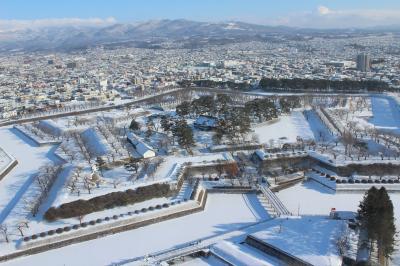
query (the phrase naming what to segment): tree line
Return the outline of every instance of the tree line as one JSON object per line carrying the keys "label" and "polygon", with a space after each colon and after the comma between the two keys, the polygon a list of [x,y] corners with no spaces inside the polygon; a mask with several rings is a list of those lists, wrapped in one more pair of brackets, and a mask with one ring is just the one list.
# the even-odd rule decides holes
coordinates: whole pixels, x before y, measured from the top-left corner
{"label": "tree line", "polygon": [[383,81],[373,80],[360,80],[360,81],[344,79],[345,80],[337,80],[315,79],[304,79],[300,78],[288,79],[262,78],[259,84],[260,88],[267,91],[273,89],[273,90],[292,91],[311,92],[315,91],[322,92],[338,91],[343,92],[356,92],[365,91],[380,92],[384,91],[393,90],[389,85],[389,84]]}

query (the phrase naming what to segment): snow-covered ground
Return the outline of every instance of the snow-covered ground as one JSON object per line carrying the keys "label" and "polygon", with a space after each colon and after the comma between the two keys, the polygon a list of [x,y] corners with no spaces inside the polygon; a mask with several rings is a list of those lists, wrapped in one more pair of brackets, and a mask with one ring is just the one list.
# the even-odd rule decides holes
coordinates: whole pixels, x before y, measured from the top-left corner
{"label": "snow-covered ground", "polygon": [[315,139],[316,141],[329,142],[333,141],[335,138],[329,131],[328,129],[323,123],[316,113],[312,110],[306,110],[305,112],[305,116]]}
{"label": "snow-covered ground", "polygon": [[337,239],[341,236],[344,223],[343,221],[320,217],[306,217],[297,218],[295,217],[288,219],[278,219],[272,222],[274,224],[263,230],[250,235],[261,241],[269,244],[294,256],[314,265],[324,266],[333,265],[341,265],[341,258],[337,246]]}
{"label": "snow-covered ground", "polygon": [[[38,147],[33,141],[17,130],[11,127],[0,128],[0,146],[6,150],[19,161],[17,166],[0,181],[0,223],[5,223],[11,225],[15,225],[22,220],[28,215],[28,211],[22,199],[30,188],[32,184],[34,175],[38,170],[42,166],[49,163],[59,163],[59,159],[55,157],[52,151],[54,150],[55,146],[48,146]],[[7,247],[11,247],[11,245],[7,245]],[[2,248],[6,248],[6,246],[2,246]]]}
{"label": "snow-covered ground", "polygon": [[271,123],[264,123],[253,127],[254,133],[258,136],[260,143],[270,143],[270,140],[274,140],[274,142],[295,142],[298,136],[304,139],[314,139],[314,135],[310,128],[309,124],[303,115],[300,111],[294,111],[289,115],[281,116],[279,120],[275,122]]}
{"label": "snow-covered ground", "polygon": [[[98,239],[69,246],[26,257],[19,258],[11,261],[5,262],[4,265],[81,265],[87,266],[94,265],[108,265],[141,256],[151,253],[175,247],[193,240],[217,235],[225,233],[264,219],[268,219],[268,215],[259,202],[255,194],[209,194],[205,210],[201,212],[175,219],[132,230]],[[89,257],[88,254],[94,254]]]}
{"label": "snow-covered ground", "polygon": [[[277,195],[288,209],[294,214],[307,215],[305,214],[316,215],[328,215],[332,207],[340,211],[357,211],[359,204],[363,197],[364,193],[352,192],[335,193],[335,192],[321,185],[314,181],[307,181],[281,191],[277,193]],[[400,193],[389,193],[394,206],[394,210],[396,221],[397,230],[400,230]],[[400,265],[400,251],[396,251],[393,255],[395,265]],[[399,249],[400,245],[396,247]]]}
{"label": "snow-covered ground", "polygon": [[378,128],[384,130],[393,131],[400,134],[400,108],[398,104],[397,104],[395,100],[389,97],[372,97],[371,99],[372,105],[373,117],[368,121],[373,124]]}

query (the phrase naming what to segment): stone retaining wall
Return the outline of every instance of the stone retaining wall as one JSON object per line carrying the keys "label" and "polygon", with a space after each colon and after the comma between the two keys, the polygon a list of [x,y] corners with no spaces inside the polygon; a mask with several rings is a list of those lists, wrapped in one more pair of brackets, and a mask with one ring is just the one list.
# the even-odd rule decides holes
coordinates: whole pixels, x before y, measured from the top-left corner
{"label": "stone retaining wall", "polygon": [[24,256],[31,255],[62,247],[73,244],[91,240],[126,231],[135,229],[156,223],[162,222],[168,220],[177,218],[199,212],[204,210],[207,199],[208,194],[206,190],[203,190],[203,193],[200,193],[197,199],[199,205],[193,208],[149,219],[124,225],[108,228],[101,231],[79,236],[75,237],[71,239],[66,239],[51,243],[44,244],[39,246],[27,248],[27,249],[1,256],[0,257],[0,262],[5,261],[19,257]]}
{"label": "stone retaining wall", "polygon": [[8,165],[0,174],[0,180],[1,180],[18,164],[18,161],[15,159],[14,159],[11,164]]}

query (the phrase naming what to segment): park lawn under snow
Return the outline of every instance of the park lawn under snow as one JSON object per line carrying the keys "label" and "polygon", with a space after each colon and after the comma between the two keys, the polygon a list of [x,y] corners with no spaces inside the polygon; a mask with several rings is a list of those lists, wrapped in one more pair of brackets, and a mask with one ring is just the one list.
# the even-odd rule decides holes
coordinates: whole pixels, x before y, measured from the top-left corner
{"label": "park lawn under snow", "polygon": [[265,242],[287,252],[292,255],[314,265],[341,265],[341,258],[338,252],[337,243],[337,238],[341,236],[344,223],[343,221],[329,219],[328,217],[306,217],[292,217],[288,219],[278,219],[271,222],[271,226],[264,230],[251,234],[254,237],[263,242]]}
{"label": "park lawn under snow", "polygon": [[400,110],[399,106],[393,98],[387,97],[371,97],[373,117],[368,121],[376,126],[376,128],[389,131],[393,131],[400,134]]}
{"label": "park lawn under snow", "polygon": [[304,139],[314,139],[314,136],[307,121],[303,115],[300,111],[294,111],[289,115],[280,116],[279,120],[275,122],[269,123],[264,123],[260,125],[253,127],[254,132],[258,136],[260,143],[269,143],[272,138],[276,142],[281,142],[285,143],[288,142],[295,142],[298,136]]}
{"label": "park lawn under snow", "polygon": [[[277,195],[288,209],[291,213],[303,215],[309,214],[312,215],[328,215],[331,209],[334,208],[339,211],[357,211],[359,204],[365,193],[355,192],[350,192],[336,193],[314,181],[307,181],[283,190],[277,193]],[[394,213],[396,221],[396,229],[400,230],[400,193],[390,193],[390,197],[394,206]],[[394,265],[400,265],[400,251],[398,250],[393,255]],[[400,244],[395,248],[400,249]]]}
{"label": "park lawn under snow", "polygon": [[308,123],[313,134],[315,140],[317,141],[326,142],[330,142],[334,140],[335,138],[329,131],[327,127],[326,127],[318,116],[315,111],[311,110],[306,110],[305,112],[305,116]]}
{"label": "park lawn under snow", "polygon": [[[0,147],[4,148],[7,152],[18,160],[18,165],[0,181],[0,223],[4,223],[11,226],[10,230],[15,230],[14,226],[28,215],[26,204],[21,200],[29,191],[32,185],[34,175],[37,173],[39,168],[44,165],[52,162],[59,163],[59,160],[54,156],[53,151],[56,146],[47,146],[39,147],[31,140],[17,130],[10,127],[4,127],[0,129]],[[12,245],[2,246],[1,249],[6,249]]]}
{"label": "park lawn under snow", "polygon": [[[143,256],[147,254],[171,248],[202,238],[223,234],[264,219],[268,219],[268,215],[261,205],[255,194],[209,194],[206,206],[204,211],[176,219],[166,221],[148,226],[98,239],[80,243],[49,251],[42,253],[5,262],[5,265],[83,265],[87,266],[94,265],[108,265],[114,263],[122,262],[125,260]],[[89,256],[86,254],[94,254]]]}

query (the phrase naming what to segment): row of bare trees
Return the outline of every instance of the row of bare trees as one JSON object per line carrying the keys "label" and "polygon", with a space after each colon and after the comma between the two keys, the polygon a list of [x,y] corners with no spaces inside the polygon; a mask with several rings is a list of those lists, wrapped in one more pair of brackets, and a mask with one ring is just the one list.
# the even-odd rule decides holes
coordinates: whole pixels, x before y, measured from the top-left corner
{"label": "row of bare trees", "polygon": [[32,216],[36,216],[38,212],[41,205],[47,197],[50,191],[50,190],[58,176],[62,170],[62,165],[45,165],[39,169],[39,173],[34,177],[34,181],[38,189],[34,199],[25,200],[26,205]]}

